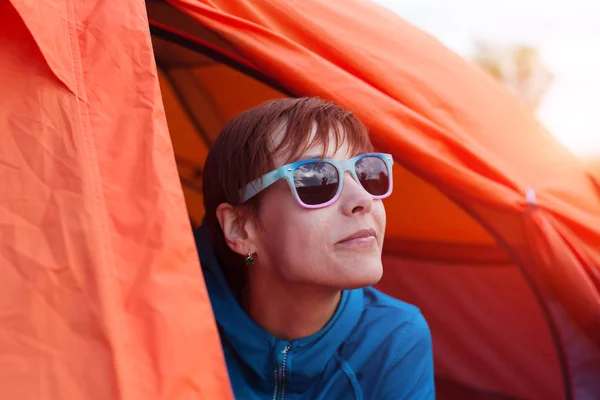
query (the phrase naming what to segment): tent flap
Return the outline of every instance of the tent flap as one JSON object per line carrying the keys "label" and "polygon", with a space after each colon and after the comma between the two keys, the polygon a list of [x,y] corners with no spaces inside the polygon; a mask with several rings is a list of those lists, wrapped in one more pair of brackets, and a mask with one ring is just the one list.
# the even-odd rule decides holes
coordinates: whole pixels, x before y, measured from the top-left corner
{"label": "tent flap", "polygon": [[0,4],[0,88],[0,252],[0,391],[6,399],[131,399],[232,398],[211,306],[206,293],[185,208],[164,114],[143,1],[94,1],[90,2],[56,1],[29,2],[16,0]]}
{"label": "tent flap", "polygon": [[[569,398],[575,392],[572,380],[577,379],[569,349],[574,342],[565,337],[571,330],[597,341],[589,333],[600,327],[598,289],[591,284],[600,270],[596,262],[600,253],[600,201],[585,166],[556,142],[524,107],[501,85],[431,37],[369,1],[328,1],[276,2],[265,0],[168,0],[182,15],[180,25],[171,9],[172,32],[185,32],[178,44],[191,50],[208,37],[203,30],[199,41],[194,41],[195,32],[188,24],[190,18],[227,45],[211,65],[187,65],[185,75],[175,64],[165,70],[172,80],[165,85],[182,95],[167,109],[178,110],[186,103],[191,106],[187,114],[208,131],[219,133],[214,115],[233,115],[239,103],[231,93],[243,93],[245,105],[252,106],[264,101],[265,86],[243,87],[254,80],[231,72],[240,58],[262,76],[295,95],[321,96],[348,108],[367,124],[376,147],[392,153],[396,161],[394,195],[386,200],[388,216],[382,289],[396,297],[410,300],[410,289],[419,293],[414,303],[428,310],[432,322],[436,364],[455,366],[454,376],[438,375],[444,391],[439,398],[449,398],[457,390],[471,393],[469,399],[483,393],[529,398]],[[514,314],[518,319],[509,335],[502,336],[489,327],[478,335],[469,327],[481,320],[491,327]],[[186,196],[191,215],[202,216],[201,194],[188,185]],[[562,320],[569,329],[561,329],[551,306],[557,299],[570,317]],[[186,153],[182,131],[171,129],[177,155]],[[532,206],[548,221],[548,227],[530,223]],[[203,159],[191,157],[184,162],[201,172]],[[206,107],[193,108],[193,104],[211,104],[217,112],[201,116]],[[176,126],[182,121],[168,110],[169,125]],[[477,354],[459,341],[480,343]],[[424,266],[431,267],[430,279],[421,279]],[[513,293],[526,304],[505,301]],[[493,372],[480,365],[482,359],[496,367]],[[523,353],[528,349],[535,365],[529,365]],[[404,278],[415,283],[408,291],[402,283]],[[235,54],[236,62],[227,63],[226,53]],[[445,296],[430,294],[436,284]],[[457,315],[454,321],[439,323],[448,315]],[[518,338],[520,344],[512,346],[507,337]],[[179,163],[182,176],[191,171]],[[484,306],[495,310],[492,319]],[[453,295],[463,302],[453,306]],[[471,293],[461,293],[467,283]],[[496,291],[484,292],[489,285]],[[157,13],[151,20],[162,20]],[[185,45],[188,38],[195,46]]]}

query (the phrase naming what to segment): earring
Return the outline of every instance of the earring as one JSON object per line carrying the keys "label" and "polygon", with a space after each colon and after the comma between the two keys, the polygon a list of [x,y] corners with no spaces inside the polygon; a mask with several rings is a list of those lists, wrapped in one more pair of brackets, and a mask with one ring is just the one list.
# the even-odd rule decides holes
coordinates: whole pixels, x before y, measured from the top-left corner
{"label": "earring", "polygon": [[254,259],[253,259],[250,251],[248,251],[248,255],[245,260],[246,264],[248,265],[252,265],[254,263]]}

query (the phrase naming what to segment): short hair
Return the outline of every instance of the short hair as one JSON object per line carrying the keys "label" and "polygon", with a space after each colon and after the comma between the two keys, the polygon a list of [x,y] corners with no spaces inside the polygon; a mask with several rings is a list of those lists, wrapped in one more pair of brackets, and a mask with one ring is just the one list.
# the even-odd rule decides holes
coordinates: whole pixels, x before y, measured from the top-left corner
{"label": "short hair", "polygon": [[[346,140],[352,153],[357,154],[373,151],[366,126],[351,112],[331,102],[314,97],[286,98],[268,101],[239,114],[224,127],[209,152],[203,173],[203,193],[205,213],[205,224],[212,236],[214,250],[227,280],[236,295],[246,284],[246,266],[243,257],[231,250],[226,243],[223,232],[216,217],[216,208],[224,202],[234,206],[242,206],[240,189],[245,188],[248,183],[279,167],[274,162],[275,154],[288,154],[286,163],[295,161],[314,145],[319,144],[323,145],[325,156],[331,145],[330,138],[334,138],[333,146],[336,151]],[[258,214],[262,192],[243,204],[254,216]],[[282,141],[275,149],[272,145],[273,135],[277,129],[286,129]],[[316,135],[311,135],[316,125]]]}

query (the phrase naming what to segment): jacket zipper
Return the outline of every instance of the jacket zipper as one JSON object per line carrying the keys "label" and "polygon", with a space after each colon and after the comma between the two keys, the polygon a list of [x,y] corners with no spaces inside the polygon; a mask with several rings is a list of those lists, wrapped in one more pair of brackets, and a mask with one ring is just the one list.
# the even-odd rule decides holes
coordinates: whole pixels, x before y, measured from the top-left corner
{"label": "jacket zipper", "polygon": [[275,385],[273,399],[273,400],[277,400],[278,388],[278,368],[274,370]]}
{"label": "jacket zipper", "polygon": [[284,348],[283,353],[282,374],[282,385],[281,396],[281,400],[284,400],[285,391],[286,383],[285,375],[286,371],[286,366],[287,356],[289,351],[291,347],[291,344],[289,344]]}
{"label": "jacket zipper", "polygon": [[[288,343],[282,351],[282,358],[278,357],[278,366],[274,372],[275,378],[275,386],[274,391],[273,400],[284,400],[286,383],[286,369],[287,359],[288,353],[292,345]],[[281,372],[281,394],[279,397],[279,382],[280,370]]]}

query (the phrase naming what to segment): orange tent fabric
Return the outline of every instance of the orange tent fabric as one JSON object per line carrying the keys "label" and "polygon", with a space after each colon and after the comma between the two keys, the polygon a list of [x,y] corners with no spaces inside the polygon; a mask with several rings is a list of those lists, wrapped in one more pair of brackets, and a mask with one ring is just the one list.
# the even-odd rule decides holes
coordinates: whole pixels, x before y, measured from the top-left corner
{"label": "orange tent fabric", "polygon": [[14,0],[0,3],[0,263],[0,392],[3,399],[69,400],[80,399],[232,399],[217,332],[199,268],[167,128],[151,46],[144,2],[49,0],[37,2]]}
{"label": "orange tent fabric", "polygon": [[368,126],[377,146],[395,154],[395,194],[387,201],[388,225],[384,255],[384,278],[379,287],[390,294],[421,306],[432,327],[439,398],[483,399],[496,397],[538,399],[584,398],[598,388],[594,377],[600,370],[600,278],[600,192],[584,166],[557,143],[511,95],[474,66],[454,54],[432,38],[383,9],[367,1],[304,1],[300,2],[193,0],[147,0],[153,42],[170,130],[192,224],[197,224],[203,215],[201,189],[202,166],[207,150],[225,122],[239,111],[268,99],[288,95],[316,95],[333,100],[355,112]]}
{"label": "orange tent fabric", "polygon": [[556,143],[508,93],[485,75],[434,40],[370,1],[310,0],[284,2],[261,0],[146,0],[152,35],[151,48],[144,5],[136,2],[52,0],[37,2],[14,0],[1,6],[0,90],[0,238],[0,392],[5,398],[68,399],[229,399],[231,395],[216,330],[202,280],[187,217],[195,224],[202,218],[201,176],[204,157],[221,126],[237,112],[270,98],[288,95],[320,95],[353,110],[369,126],[375,145],[394,154],[396,191],[386,204],[389,215],[381,290],[421,306],[433,330],[438,399],[581,399],[594,398],[600,362],[600,188],[582,164]]}

